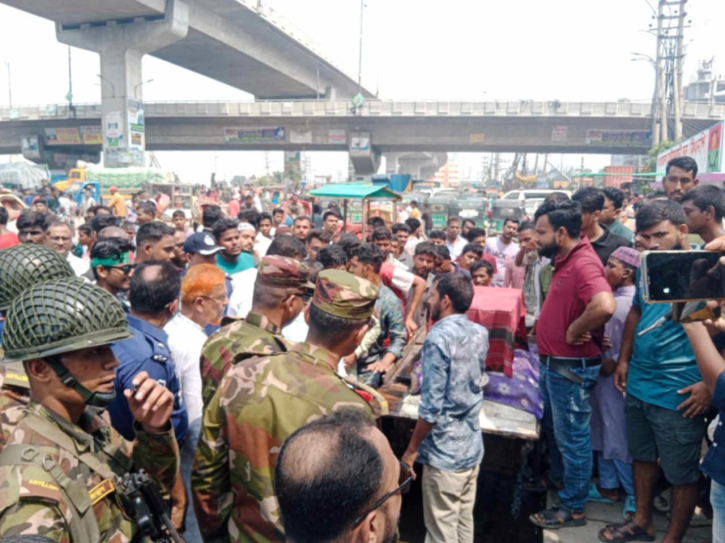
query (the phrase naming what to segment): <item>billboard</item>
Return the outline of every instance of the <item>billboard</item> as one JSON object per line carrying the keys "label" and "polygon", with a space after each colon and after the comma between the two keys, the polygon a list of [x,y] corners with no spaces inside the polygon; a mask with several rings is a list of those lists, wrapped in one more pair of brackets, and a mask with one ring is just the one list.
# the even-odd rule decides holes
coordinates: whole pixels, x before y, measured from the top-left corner
{"label": "billboard", "polygon": [[103,143],[102,128],[101,126],[81,126],[80,129],[82,137],[83,143],[87,145],[100,145]]}
{"label": "billboard", "polygon": [[81,138],[79,128],[64,128],[60,127],[58,128],[46,128],[45,133],[46,145],[52,146],[59,145],[77,145],[81,144]]}
{"label": "billboard", "polygon": [[254,128],[244,128],[228,127],[224,129],[225,143],[229,144],[242,143],[276,143],[286,141],[286,131],[284,127]]}
{"label": "billboard", "polygon": [[664,172],[669,161],[680,156],[689,156],[697,162],[699,172],[708,173],[725,173],[723,166],[723,134],[725,122],[721,121],[713,126],[687,139],[657,156],[657,172]]}
{"label": "billboard", "polygon": [[649,147],[651,144],[651,131],[641,130],[618,130],[596,129],[588,129],[586,135],[586,145],[622,147]]}

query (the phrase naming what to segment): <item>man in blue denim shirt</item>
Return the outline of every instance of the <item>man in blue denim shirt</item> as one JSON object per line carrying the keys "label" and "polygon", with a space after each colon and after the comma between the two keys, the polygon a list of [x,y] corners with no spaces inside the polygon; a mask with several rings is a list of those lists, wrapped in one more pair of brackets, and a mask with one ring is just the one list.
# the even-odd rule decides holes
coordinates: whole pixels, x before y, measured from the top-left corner
{"label": "man in blue denim shirt", "polygon": [[117,343],[112,346],[114,353],[121,364],[117,370],[116,382],[117,396],[108,409],[113,427],[127,439],[134,436],[133,421],[126,398],[122,392],[126,389],[133,389],[132,381],[139,372],[146,371],[151,378],[166,386],[175,396],[174,408],[171,419],[177,441],[182,442],[188,427],[188,415],[183,402],[175,367],[167,343],[168,335],[161,329],[176,312],[180,287],[180,276],[171,263],[151,260],[137,267],[131,280],[130,293],[131,312],[128,316],[130,330],[134,333],[133,337]]}
{"label": "man in blue denim shirt", "polygon": [[465,313],[469,308],[473,298],[473,284],[461,274],[445,275],[432,286],[429,303],[434,324],[428,333],[422,352],[423,376],[419,416],[414,432],[403,459],[411,468],[416,460],[425,465],[423,480],[424,519],[427,531],[426,543],[457,541],[473,542],[473,508],[476,494],[477,478],[484,451],[479,419],[483,398],[481,383],[488,347],[488,331],[480,325],[470,322]]}

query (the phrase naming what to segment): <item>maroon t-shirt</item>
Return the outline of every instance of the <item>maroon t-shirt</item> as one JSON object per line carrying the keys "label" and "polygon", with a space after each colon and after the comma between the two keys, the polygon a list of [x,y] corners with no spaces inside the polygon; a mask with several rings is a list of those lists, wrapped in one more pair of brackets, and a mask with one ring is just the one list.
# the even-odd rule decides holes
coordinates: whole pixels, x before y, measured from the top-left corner
{"label": "maroon t-shirt", "polygon": [[561,259],[557,256],[555,260],[555,267],[550,288],[541,311],[537,326],[537,344],[541,354],[570,358],[589,357],[601,355],[601,343],[603,336],[603,327],[592,332],[593,340],[578,346],[569,345],[566,341],[566,332],[572,322],[581,316],[591,299],[598,293],[612,291],[605,277],[604,269],[599,258],[594,251],[589,241],[585,236],[565,258]]}

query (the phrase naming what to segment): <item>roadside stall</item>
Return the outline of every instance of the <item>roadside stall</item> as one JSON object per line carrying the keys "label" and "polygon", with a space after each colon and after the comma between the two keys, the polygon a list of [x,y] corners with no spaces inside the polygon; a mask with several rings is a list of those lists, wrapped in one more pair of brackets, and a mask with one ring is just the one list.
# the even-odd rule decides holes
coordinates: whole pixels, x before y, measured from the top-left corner
{"label": "roadside stall", "polygon": [[[478,419],[484,436],[485,454],[480,473],[475,513],[476,533],[484,536],[484,540],[511,543],[542,541],[542,532],[527,520],[529,514],[539,511],[544,505],[545,495],[524,492],[523,481],[541,472],[540,453],[537,444],[540,434],[540,421],[543,416],[543,403],[538,389],[539,363],[534,346],[529,349],[525,324],[526,311],[522,291],[518,289],[475,287],[473,303],[467,314],[470,320],[483,326],[489,331],[489,343],[483,387],[485,399]],[[388,416],[383,417],[382,427],[395,451],[404,451],[414,428],[420,402],[421,367],[414,349],[420,350],[425,332],[420,330],[409,341],[402,358],[386,376],[383,386],[377,391],[387,402]],[[405,505],[401,533],[407,540],[416,540],[424,535],[416,531],[415,523],[407,524],[406,506],[410,516],[415,515],[415,496],[412,505]]]}
{"label": "roadside stall", "polygon": [[354,227],[359,225],[363,240],[370,230],[367,224],[368,219],[372,217],[381,217],[385,222],[386,226],[390,227],[397,222],[397,204],[401,199],[400,195],[386,187],[363,184],[345,183],[347,184],[327,184],[312,190],[308,194],[313,197],[319,198],[323,201],[330,200],[340,200],[343,219],[342,233],[353,231]]}

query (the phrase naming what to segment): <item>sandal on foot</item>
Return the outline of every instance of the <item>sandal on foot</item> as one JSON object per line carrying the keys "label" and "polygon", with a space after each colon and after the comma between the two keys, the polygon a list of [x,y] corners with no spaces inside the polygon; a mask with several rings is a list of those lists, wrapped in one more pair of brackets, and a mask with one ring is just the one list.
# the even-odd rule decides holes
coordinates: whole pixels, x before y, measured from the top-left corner
{"label": "sandal on foot", "polygon": [[[649,533],[644,529],[639,526],[632,521],[621,524],[612,524],[601,530],[598,534],[598,539],[603,542],[608,543],[624,543],[632,541],[636,541],[651,542],[655,540],[655,535]],[[608,530],[612,536],[611,540],[603,535]]]}
{"label": "sandal on foot", "polygon": [[623,511],[623,518],[627,521],[631,521],[636,513],[636,500],[635,496],[631,495],[627,495],[624,506]]}
{"label": "sandal on foot", "polygon": [[590,486],[587,499],[589,501],[609,504],[613,504],[615,500],[612,500],[601,494],[598,487],[596,483],[591,483]]}
{"label": "sandal on foot", "polygon": [[[573,518],[571,512],[561,507],[553,507],[544,510],[534,515],[529,516],[529,520],[535,525],[544,529],[556,530],[561,528],[570,527],[576,527],[583,526],[587,524],[586,516],[579,518]],[[541,516],[542,520],[537,519],[537,515]]]}

